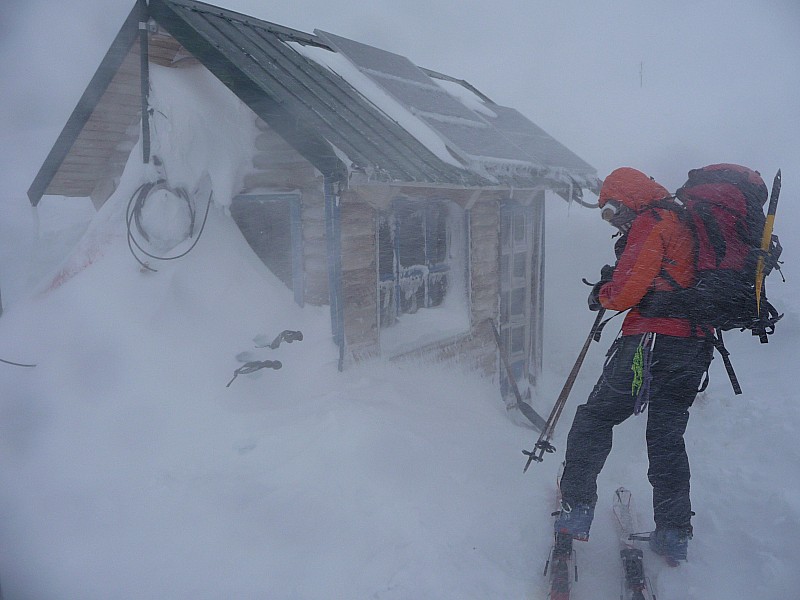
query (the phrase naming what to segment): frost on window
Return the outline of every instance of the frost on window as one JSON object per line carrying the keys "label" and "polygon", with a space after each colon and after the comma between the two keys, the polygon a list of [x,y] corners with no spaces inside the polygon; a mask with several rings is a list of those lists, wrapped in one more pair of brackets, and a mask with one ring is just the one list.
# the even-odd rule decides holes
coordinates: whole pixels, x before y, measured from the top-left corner
{"label": "frost on window", "polygon": [[[391,211],[382,215],[378,223],[378,260],[380,323],[382,330],[393,330],[412,321],[423,323],[431,330],[430,323],[447,324],[451,329],[455,320],[461,329],[468,320],[466,314],[464,274],[466,259],[464,212],[454,204],[444,201],[408,199],[395,199]],[[432,334],[428,331],[416,333]]]}

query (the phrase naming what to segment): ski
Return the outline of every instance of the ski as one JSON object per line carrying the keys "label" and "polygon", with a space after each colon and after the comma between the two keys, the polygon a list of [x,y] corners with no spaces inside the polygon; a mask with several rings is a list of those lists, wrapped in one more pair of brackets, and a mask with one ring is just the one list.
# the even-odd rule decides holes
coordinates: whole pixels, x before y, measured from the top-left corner
{"label": "ski", "polygon": [[[549,581],[550,585],[549,600],[569,600],[573,581],[578,581],[578,573],[576,557],[573,545],[572,535],[554,532],[552,546],[546,562],[543,575],[550,577]],[[560,481],[564,466],[563,461],[557,477],[557,510],[551,515],[557,518],[561,509],[561,498]]]}
{"label": "ski", "polygon": [[643,555],[642,550],[635,545],[635,541],[647,538],[638,534],[638,525],[631,492],[624,487],[620,487],[615,492],[613,504],[613,512],[619,533],[620,539],[620,554],[622,570],[620,592],[620,600],[657,600],[650,580],[645,573]]}
{"label": "ski", "polygon": [[569,600],[573,578],[577,582],[578,576],[572,537],[566,534],[556,533],[554,537],[554,542],[549,557],[545,566],[544,575],[547,576],[549,569],[550,577],[550,600]]}

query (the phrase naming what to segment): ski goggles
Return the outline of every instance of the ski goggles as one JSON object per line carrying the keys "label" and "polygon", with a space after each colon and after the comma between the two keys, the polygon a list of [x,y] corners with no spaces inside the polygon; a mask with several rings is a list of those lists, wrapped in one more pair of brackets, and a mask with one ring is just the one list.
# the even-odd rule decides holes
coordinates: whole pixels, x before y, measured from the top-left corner
{"label": "ski goggles", "polygon": [[624,232],[628,230],[632,222],[636,215],[634,211],[623,204],[613,199],[608,199],[601,210],[601,215],[602,219],[610,223],[611,225]]}

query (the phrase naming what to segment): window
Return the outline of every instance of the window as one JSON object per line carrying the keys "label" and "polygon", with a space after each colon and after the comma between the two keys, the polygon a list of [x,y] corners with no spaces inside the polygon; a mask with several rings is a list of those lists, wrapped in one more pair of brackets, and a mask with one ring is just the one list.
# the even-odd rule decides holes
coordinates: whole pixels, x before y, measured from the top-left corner
{"label": "window", "polygon": [[265,265],[294,293],[295,301],[302,307],[304,302],[303,253],[300,211],[300,196],[295,194],[263,193],[265,194],[246,194],[235,197],[230,205],[230,212],[247,242]]}
{"label": "window", "polygon": [[464,244],[465,222],[462,210],[450,203],[439,201],[407,199],[403,198],[393,201],[391,211],[380,216],[378,227],[378,252],[380,323],[381,328],[388,328],[396,325],[402,316],[415,314],[420,310],[441,307],[454,287],[464,290]]}

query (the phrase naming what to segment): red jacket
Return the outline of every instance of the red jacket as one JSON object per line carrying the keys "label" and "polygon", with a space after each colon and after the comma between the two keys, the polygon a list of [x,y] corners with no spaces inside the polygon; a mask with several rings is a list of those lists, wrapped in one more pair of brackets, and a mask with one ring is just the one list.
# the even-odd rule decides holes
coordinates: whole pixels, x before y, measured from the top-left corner
{"label": "red jacket", "polygon": [[670,196],[668,191],[643,173],[631,168],[623,167],[612,172],[606,179],[601,189],[599,202],[601,207],[611,199],[628,206],[637,213],[628,235],[627,243],[617,263],[612,280],[600,288],[599,301],[605,308],[620,311],[630,309],[623,323],[622,335],[634,335],[648,332],[679,337],[704,336],[702,331],[693,331],[688,320],[676,318],[655,318],[642,316],[636,307],[648,291],[670,291],[675,289],[670,279],[683,288],[693,285],[696,277],[692,253],[693,244],[691,232],[674,211],[657,207],[658,201]]}

